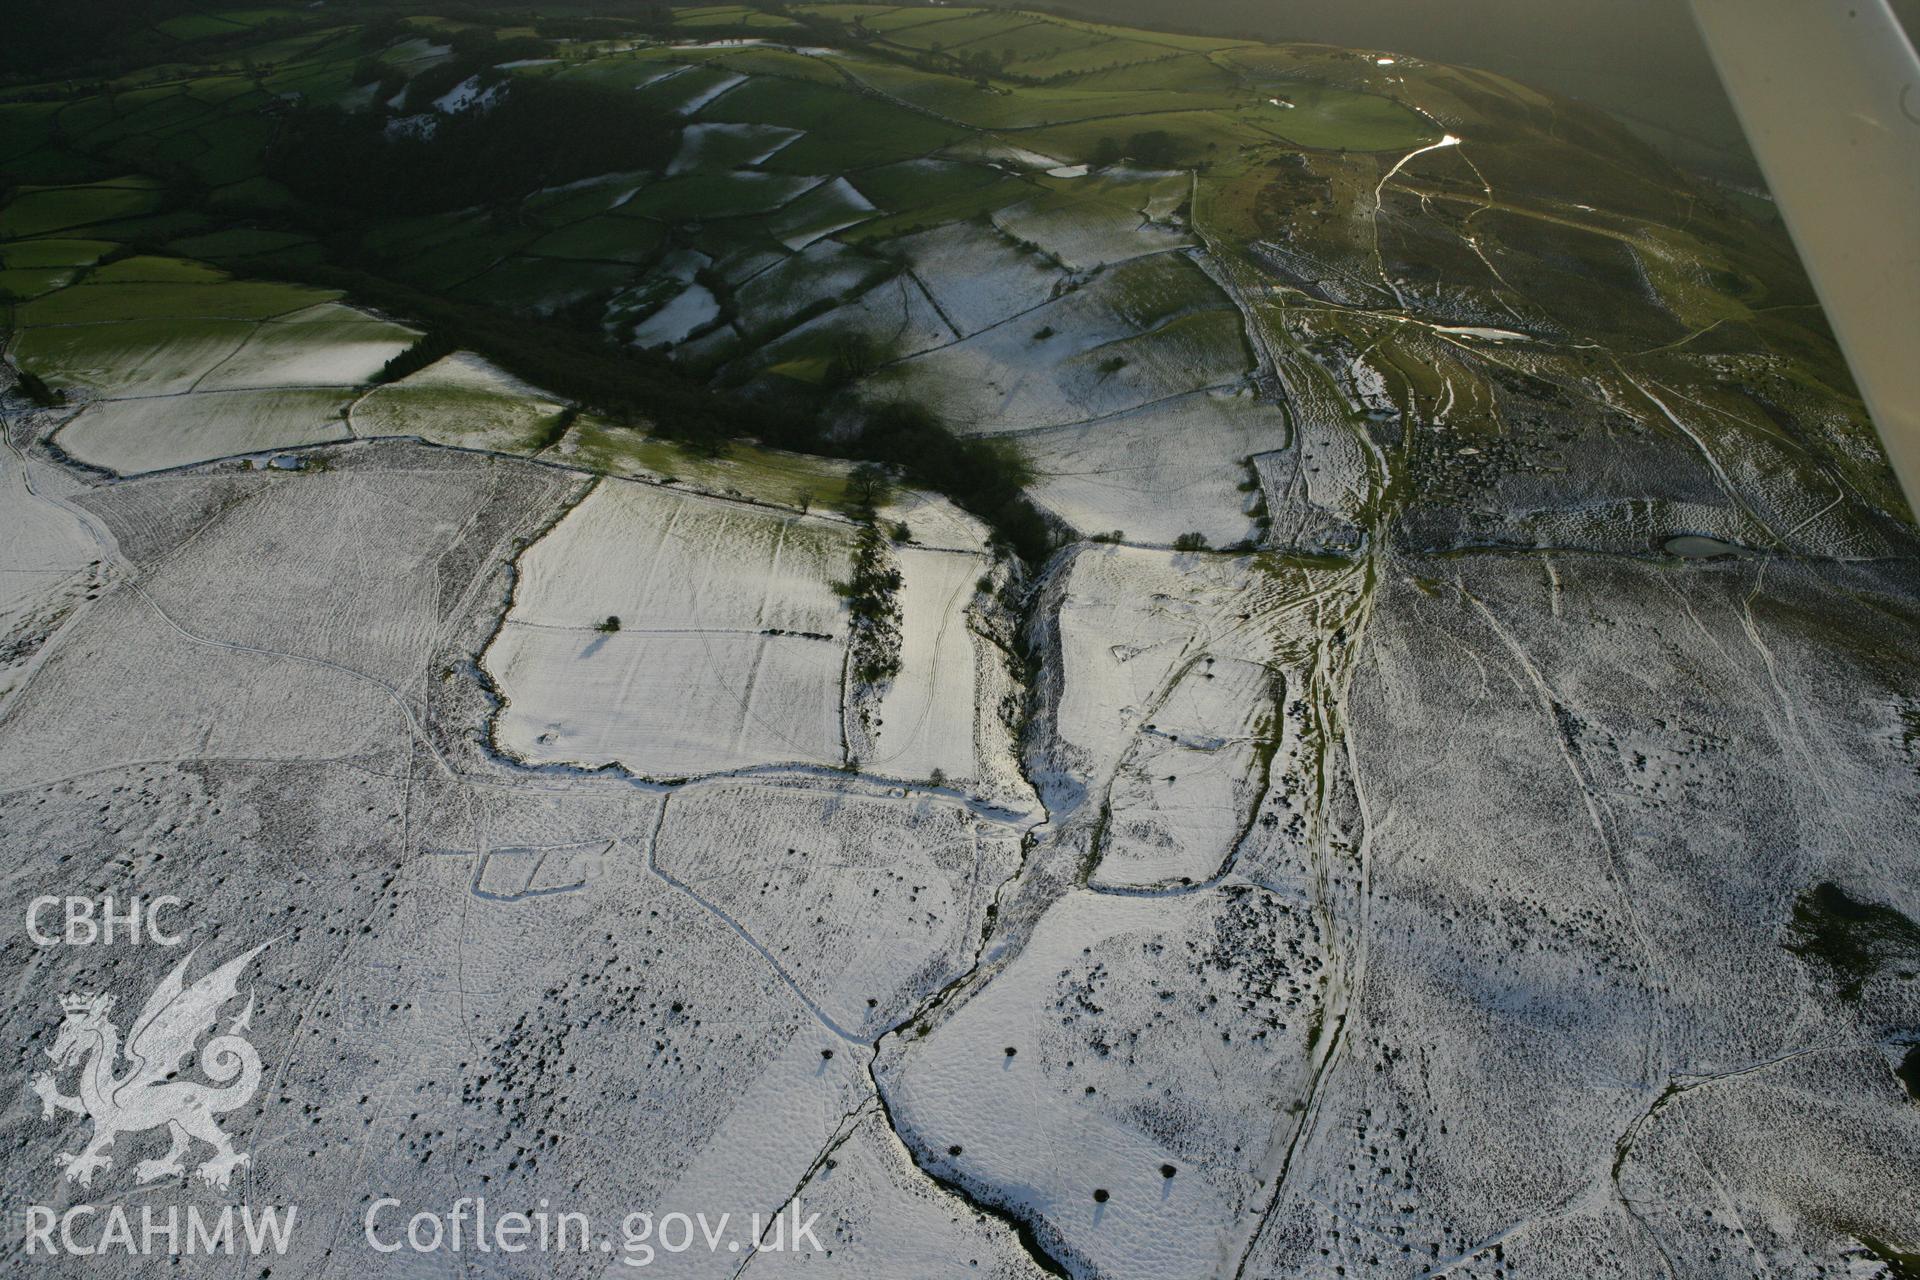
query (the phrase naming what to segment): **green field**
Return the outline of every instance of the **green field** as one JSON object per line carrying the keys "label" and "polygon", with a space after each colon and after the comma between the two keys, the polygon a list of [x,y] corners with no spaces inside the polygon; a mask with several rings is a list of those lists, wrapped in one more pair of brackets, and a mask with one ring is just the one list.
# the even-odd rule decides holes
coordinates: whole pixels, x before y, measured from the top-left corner
{"label": "green field", "polygon": [[619,262],[636,264],[651,261],[665,241],[666,233],[656,224],[629,218],[602,216],[587,219],[559,228],[528,245],[527,252],[529,256]]}
{"label": "green field", "polygon": [[1275,95],[1292,106],[1261,104],[1242,112],[1241,119],[1249,126],[1303,146],[1330,150],[1401,151],[1436,141],[1441,133],[1432,122],[1388,98],[1304,81],[1272,85]]}
{"label": "green field", "polygon": [[22,328],[179,319],[222,319],[257,320],[290,312],[339,295],[292,285],[251,281],[210,283],[140,283],[128,285],[83,283],[16,308],[15,322]]}
{"label": "green field", "polygon": [[171,242],[168,246],[170,250],[205,260],[237,260],[269,254],[280,255],[299,248],[314,246],[312,238],[298,233],[254,228],[237,228],[198,236],[191,236]]}
{"label": "green field", "polygon": [[[1776,220],[1735,199],[1700,193],[1602,117],[1485,74],[1332,48],[1174,35],[1001,8],[822,4],[678,8],[671,33],[603,18],[588,39],[558,32],[540,15],[497,27],[416,14],[368,36],[345,15],[275,8],[197,11],[148,32],[153,64],[104,84],[0,89],[0,283],[11,359],[56,386],[119,395],[187,391],[268,321],[340,294],[280,278],[367,282],[503,317],[615,359],[623,344],[661,351],[692,382],[791,399],[828,418],[910,378],[905,353],[988,330],[994,344],[943,365],[967,394],[1001,387],[1027,428],[1119,411],[1198,377],[1230,381],[1252,366],[1247,316],[1301,391],[1352,415],[1349,371],[1361,354],[1387,383],[1376,402],[1457,418],[1460,433],[1503,430],[1500,366],[1406,321],[1426,307],[1466,333],[1492,325],[1578,334],[1685,383],[1674,343],[1705,359],[1764,345],[1793,394],[1850,394],[1848,381]],[[425,107],[473,75],[517,89],[566,87],[652,108],[645,137],[599,166],[531,178],[497,198],[320,208],[273,152],[284,123],[334,103],[382,131],[465,127]],[[527,417],[502,405],[522,392],[448,385],[382,391],[383,413],[453,440],[463,411],[483,439],[546,449],[555,407]],[[606,464],[661,473],[672,445],[583,417],[571,439]],[[1832,417],[1823,458],[1864,490],[1884,484],[1859,461],[1853,408]],[[1699,389],[1720,430],[1767,432],[1767,416]],[[1036,354],[1057,387],[1035,401],[996,363]],[[1604,399],[1636,404],[1631,385],[1609,384]],[[756,488],[786,486],[783,461]],[[1461,145],[1424,152],[1451,131]],[[1250,251],[1281,245],[1285,263]]]}
{"label": "green field", "polygon": [[110,241],[54,239],[37,239],[0,243],[0,265],[8,269],[30,269],[90,266],[118,247]]}
{"label": "green field", "polygon": [[751,216],[781,208],[818,184],[817,180],[802,176],[743,170],[701,172],[662,180],[641,192],[620,211],[624,217],[682,221]]}
{"label": "green field", "polygon": [[72,187],[24,187],[0,212],[0,239],[25,238],[88,227],[151,212],[161,207],[163,197],[158,182],[130,177],[107,184]]}
{"label": "green field", "polygon": [[73,270],[57,268],[31,269],[0,268],[0,298],[15,300],[30,299],[66,286],[72,282],[76,274]]}
{"label": "green field", "polygon": [[558,455],[597,469],[620,475],[641,475],[682,481],[691,487],[720,494],[737,494],[780,506],[837,510],[846,507],[849,466],[832,460],[737,444],[718,457],[697,453],[676,442],[592,419],[582,419],[561,448]]}

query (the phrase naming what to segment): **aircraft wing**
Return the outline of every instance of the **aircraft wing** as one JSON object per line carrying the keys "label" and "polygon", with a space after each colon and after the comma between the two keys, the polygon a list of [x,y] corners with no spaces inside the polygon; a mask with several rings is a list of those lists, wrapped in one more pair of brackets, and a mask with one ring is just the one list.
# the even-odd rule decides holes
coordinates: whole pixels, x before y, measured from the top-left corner
{"label": "aircraft wing", "polygon": [[1692,0],[1696,20],[1823,305],[1911,507],[1920,514],[1920,59],[1885,0]]}

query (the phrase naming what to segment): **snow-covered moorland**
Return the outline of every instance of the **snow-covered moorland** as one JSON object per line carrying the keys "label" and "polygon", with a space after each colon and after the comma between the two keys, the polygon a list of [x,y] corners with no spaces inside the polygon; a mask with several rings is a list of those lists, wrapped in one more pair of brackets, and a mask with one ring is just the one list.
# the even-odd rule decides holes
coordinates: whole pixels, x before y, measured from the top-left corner
{"label": "snow-covered moorland", "polygon": [[[817,1216],[818,1249],[657,1252],[649,1271],[708,1277],[1265,1277],[1898,1280],[1920,1267],[1920,543],[1785,235],[1576,102],[1403,55],[1134,32],[1028,11],[796,4],[662,11],[676,39],[600,17],[510,30],[412,17],[343,41],[333,12],[183,16],[223,27],[220,58],[145,82],[0,103],[0,163],[49,167],[0,202],[0,899],[165,897],[197,966],[267,944],[217,1024],[258,1051],[259,1090],[223,1118],[240,1151],[226,1188],[168,1170],[158,1127],[119,1130],[107,1164],[72,1158],[89,1123],[39,1083],[106,995],[117,1035],[185,954],[165,947],[58,947],[0,930],[8,1207],[299,1205],[286,1257],[214,1260],[220,1274],[584,1279],[634,1271],[600,1247],[563,1255],[375,1253],[362,1242],[369,1204],[566,1208],[611,1228],[631,1212]],[[501,111],[531,75],[659,108],[658,161],[416,218],[360,212],[322,240],[241,170],[241,146],[312,95],[398,135],[454,134]],[[269,280],[262,253],[307,280],[346,242],[436,321],[381,318],[363,298]],[[23,1275],[213,1274],[196,1259],[26,1257]],[[195,154],[206,184],[59,173]],[[246,77],[221,69],[250,21],[290,24]],[[654,393],[597,396],[582,354]]]}

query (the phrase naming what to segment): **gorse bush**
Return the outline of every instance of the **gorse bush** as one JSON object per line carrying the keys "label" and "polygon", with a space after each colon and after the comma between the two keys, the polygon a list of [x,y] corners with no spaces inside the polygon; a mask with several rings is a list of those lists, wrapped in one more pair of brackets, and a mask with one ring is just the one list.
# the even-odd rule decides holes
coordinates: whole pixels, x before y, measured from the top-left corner
{"label": "gorse bush", "polygon": [[893,678],[901,668],[901,610],[898,598],[904,580],[870,504],[855,511],[863,520],[856,541],[851,578],[831,584],[846,603],[852,620],[851,658],[855,676],[861,684],[880,684]]}

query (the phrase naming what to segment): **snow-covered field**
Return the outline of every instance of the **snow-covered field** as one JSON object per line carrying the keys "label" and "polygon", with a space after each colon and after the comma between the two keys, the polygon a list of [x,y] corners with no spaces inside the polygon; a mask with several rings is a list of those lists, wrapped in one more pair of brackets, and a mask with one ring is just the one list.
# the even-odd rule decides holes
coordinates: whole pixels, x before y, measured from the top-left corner
{"label": "snow-covered field", "polygon": [[1120,414],[1202,389],[1239,387],[1251,370],[1238,313],[1198,269],[1180,255],[1169,255],[1100,274],[1093,282],[957,342],[887,369],[874,383],[882,393],[902,393],[937,401],[962,430],[1003,433],[1080,423]]}
{"label": "snow-covered field", "polygon": [[1242,834],[1265,785],[1262,761],[1276,747],[1281,679],[1266,665],[1241,659],[1206,656],[1186,667],[1170,686],[1117,769],[1109,794],[1101,861],[1094,874],[1094,883],[1146,884],[1207,880],[1223,867]]}
{"label": "snow-covered field", "polygon": [[[1045,568],[1031,606],[1036,690],[1016,763],[999,566],[978,522],[931,496],[897,493],[901,672],[874,692],[859,764],[847,769],[847,521],[425,443],[359,440],[299,451],[300,470],[224,461],[109,482],[64,471],[37,446],[59,413],[31,415],[1,499],[14,538],[11,693],[0,694],[0,811],[18,891],[53,877],[183,896],[216,952],[281,930],[257,989],[256,1044],[289,1071],[253,1133],[255,1196],[299,1196],[351,1232],[368,1178],[409,1198],[442,1195],[445,1165],[488,1169],[492,1197],[572,1192],[596,1214],[633,1204],[819,1212],[832,1253],[756,1260],[801,1274],[1033,1275],[1033,1249],[1077,1275],[1303,1275],[1503,1272],[1523,1257],[1559,1275],[1717,1274],[1732,1255],[1812,1280],[1856,1239],[1901,1236],[1916,1114],[1891,1071],[1920,1012],[1898,931],[1847,997],[1827,961],[1792,949],[1814,883],[1913,914],[1909,848],[1920,803],[1906,630],[1920,620],[1908,565],[1486,553],[1420,557],[1377,547],[1343,562],[1082,544]],[[451,378],[536,419],[556,405],[464,357],[360,402],[356,427],[380,401]],[[1260,452],[1230,492],[1341,498],[1291,446]],[[33,1124],[21,1157],[42,1170],[63,1131]],[[1837,1237],[1806,1179],[1841,1196],[1849,1222]],[[7,1012],[24,1044],[43,1015],[26,1001]],[[693,1253],[659,1261],[675,1274],[716,1274]]]}
{"label": "snow-covered field", "polygon": [[[858,1213],[897,1202],[1012,1276],[1028,1274],[1013,1235],[915,1173],[902,1148],[879,1141],[863,1046],[972,964],[995,894],[1018,862],[1018,830],[942,797],[901,804],[897,793],[833,776],[687,787],[668,799],[615,777],[540,780],[491,756],[479,734],[488,696],[459,655],[477,653],[504,606],[516,549],[574,502],[580,481],[557,471],[390,443],[330,451],[326,468],[301,472],[208,468],[116,484],[84,497],[72,528],[64,509],[15,487],[4,508],[42,569],[70,568],[96,522],[119,577],[107,595],[70,613],[28,686],[0,709],[9,893],[64,879],[78,849],[91,885],[96,849],[132,859],[115,888],[182,895],[197,942],[222,952],[280,933],[254,983],[262,1013],[251,1038],[279,1075],[274,1104],[244,1140],[257,1154],[250,1195],[301,1203],[322,1225],[292,1252],[319,1265],[336,1230],[359,1230],[358,1209],[329,1222],[367,1180],[424,1203],[454,1164],[487,1163],[491,1195],[515,1197],[567,1187],[598,1221],[619,1222],[631,1202],[765,1216],[806,1180],[830,1176],[817,1158],[855,1137],[872,1153]],[[657,619],[746,618],[831,626],[837,607],[827,590],[763,599],[786,575],[769,571],[720,600],[697,599],[712,566],[674,566],[665,544],[621,589],[650,584]],[[646,494],[651,513],[717,555],[772,538],[797,573],[816,525],[630,484],[609,487]],[[154,953],[152,966],[87,967],[73,978],[138,999],[172,957]],[[530,553],[518,565],[525,599],[566,598],[567,566]],[[25,1140],[37,1175],[65,1137],[50,1126]],[[27,1043],[45,1011],[21,1000],[5,1015]],[[513,1115],[523,1158],[495,1161],[504,1114]],[[557,547],[593,553],[595,531],[561,523]],[[597,1275],[598,1253],[560,1261],[552,1274]],[[313,1154],[295,1163],[273,1154],[291,1144]]]}
{"label": "snow-covered field", "polygon": [[1823,879],[1913,913],[1909,847],[1920,779],[1893,723],[1899,678],[1871,656],[1884,636],[1913,624],[1910,569],[1726,563],[1677,569],[1612,557],[1409,560],[1384,582],[1349,705],[1353,806],[1343,834],[1360,852],[1342,899],[1365,911],[1366,928],[1342,947],[1339,1043],[1331,1053],[1283,1193],[1249,1263],[1266,1274],[1365,1266],[1387,1231],[1423,1266],[1492,1267],[1501,1256],[1584,1275],[1719,1274],[1730,1253],[1800,1276],[1833,1266],[1817,1201],[1846,1204],[1853,1232],[1911,1231],[1910,1178],[1920,1115],[1886,1072],[1873,1042],[1920,1011],[1913,982],[1883,968],[1854,1001],[1833,996],[1833,970],[1790,949],[1796,900]]}
{"label": "snow-covered field", "polygon": [[803,135],[799,131],[766,125],[711,123],[699,123],[688,126],[683,132],[680,150],[666,171],[669,176],[710,168],[731,168],[762,163]]}
{"label": "snow-covered field", "polygon": [[124,474],[150,472],[221,457],[342,440],[350,435],[345,416],[351,393],[331,391],[280,390],[207,392],[94,402],[58,435],[59,445],[81,462]]}
{"label": "snow-covered field", "polygon": [[1198,392],[1097,421],[1022,432],[1018,440],[1037,476],[1032,491],[1039,502],[1088,536],[1120,530],[1133,543],[1168,546],[1184,533],[1199,532],[1214,546],[1228,546],[1254,536],[1244,459],[1287,442],[1287,421],[1270,405],[1258,403],[1245,392]]}
{"label": "snow-covered field", "polygon": [[968,223],[901,238],[897,246],[907,254],[916,275],[960,336],[969,336],[1044,305],[1065,278],[1065,272],[1038,252],[1025,249],[994,227]]}
{"label": "snow-covered field", "polygon": [[744,350],[730,368],[777,369],[790,366],[788,361],[819,362],[822,346],[860,335],[883,335],[889,353],[903,359],[953,342],[956,333],[914,279],[903,275],[868,288],[854,300],[791,329],[779,339]]}
{"label": "snow-covered field", "polygon": [[[1059,583],[1062,597],[1054,625],[1060,669],[1052,739],[1061,769],[1084,784],[1109,775],[1134,748],[1135,734],[1160,734],[1158,716],[1190,678],[1204,680],[1206,659],[1261,660],[1273,647],[1248,611],[1262,596],[1261,572],[1249,559],[1163,553],[1122,547],[1097,547],[1078,552]],[[1170,709],[1179,720],[1179,706],[1195,700],[1183,693]],[[1057,813],[1064,808],[1070,793],[1051,803]]]}
{"label": "snow-covered field", "polygon": [[826,300],[854,295],[886,273],[875,260],[855,253],[835,240],[821,240],[745,281],[735,293],[742,315],[738,323],[743,331],[777,330],[792,318]]}
{"label": "snow-covered field", "polygon": [[875,715],[874,746],[861,765],[887,777],[928,778],[937,773],[955,781],[979,778],[975,738],[993,731],[980,704],[976,666],[996,660],[987,643],[970,632],[966,613],[986,564],[982,557],[948,551],[902,548],[897,553],[904,581],[901,593],[901,669],[880,699]]}
{"label": "snow-covered field", "polygon": [[1249,886],[1167,898],[1117,898],[1084,891],[1065,898],[1044,917],[1019,957],[925,1041],[910,1044],[899,1076],[883,1075],[896,1121],[935,1145],[935,1168],[986,1196],[1041,1220],[1052,1251],[1087,1272],[1122,1277],[1209,1275],[1230,1269],[1237,1219],[1257,1206],[1261,1164],[1298,1091],[1319,960],[1317,927],[1308,908]]}
{"label": "snow-covered field", "polygon": [[525,453],[545,441],[563,405],[471,353],[457,352],[393,383],[376,387],[353,404],[351,428],[359,436],[416,436],[431,443]]}
{"label": "snow-covered field", "polygon": [[914,1168],[908,1152],[876,1108],[866,1112],[796,1192],[796,1200],[820,1215],[825,1252],[766,1254],[754,1266],[776,1276],[904,1275],[933,1277],[953,1273],[993,1280],[1040,1280],[1045,1274],[1007,1229],[932,1184]]}
{"label": "snow-covered field", "polygon": [[893,795],[824,797],[811,788],[727,783],[694,789],[673,802],[654,849],[655,865],[757,941],[828,1028],[857,1042],[870,1042],[971,966],[992,894],[1012,873],[1018,859],[1017,842],[1004,827],[983,822],[961,805],[928,797],[905,802]]}
{"label": "snow-covered field", "polygon": [[719,318],[720,310],[717,299],[704,285],[690,284],[677,293],[652,314],[636,326],[633,337],[634,345],[643,349],[680,343],[697,330]]}
{"label": "snow-covered field", "polygon": [[[74,392],[88,406],[59,432],[59,446],[79,461],[120,474],[136,474],[253,452],[347,439],[347,408],[357,391],[420,336],[418,332],[333,302],[319,302],[256,321],[200,317],[195,310],[219,312],[229,292],[243,296],[235,311],[274,304],[254,302],[247,286],[201,268],[214,283],[183,288],[176,303],[159,302],[158,310],[182,309],[179,318],[111,319],[24,329],[12,345],[13,358],[35,367],[50,385]],[[87,285],[102,300],[88,303],[101,314],[136,313],[156,307],[140,291],[170,289],[166,284],[134,283]],[[309,292],[279,287],[289,301],[314,296]]]}
{"label": "snow-covered field", "polygon": [[442,568],[490,547],[502,519],[525,519],[525,502],[552,499],[558,480],[530,474],[517,487],[488,485],[481,462],[440,456],[411,471],[382,465],[402,454],[352,454],[325,472],[232,471],[217,475],[190,473],[119,485],[77,498],[92,522],[109,531],[121,582],[69,620],[32,679],[7,706],[0,750],[8,775],[22,783],[152,760],[323,759],[404,754],[419,713],[402,687],[416,682],[439,639],[448,598]]}
{"label": "snow-covered field", "polygon": [[240,349],[259,327],[245,320],[190,320],[158,327],[149,321],[113,321],[63,328],[49,327],[17,333],[7,350],[16,363],[46,370],[41,376],[52,386],[108,395],[170,395],[191,392],[199,381]]}
{"label": "snow-covered field", "polygon": [[1017,240],[1034,243],[1074,271],[1088,270],[1193,244],[1193,236],[1174,218],[1174,211],[1190,192],[1190,179],[1183,173],[1155,177],[1077,178],[1064,181],[1049,193],[995,215],[995,225]]}
{"label": "snow-covered field", "polygon": [[96,588],[103,571],[107,539],[82,511],[65,500],[73,487],[64,476],[44,464],[36,464],[10,446],[0,450],[0,542],[8,551],[0,570],[0,634],[8,637],[5,649],[0,651],[0,699],[13,687],[13,668],[32,660],[50,631],[80,599]]}
{"label": "snow-covered field", "polygon": [[846,525],[815,517],[784,515],[633,482],[605,481],[521,559],[512,610],[483,660],[505,699],[495,731],[503,750],[527,762],[614,763],[650,776],[684,776],[764,763],[842,764],[844,757],[840,712],[847,625],[830,583],[851,564],[852,540]]}
{"label": "snow-covered field", "polygon": [[836,178],[813,189],[784,209],[774,224],[774,233],[788,250],[798,252],[834,233],[859,224],[874,214],[876,208],[844,178]]}
{"label": "snow-covered field", "polygon": [[259,325],[245,343],[197,382],[196,391],[293,387],[345,387],[371,383],[386,362],[401,353],[421,335],[416,331],[334,303],[323,303]]}

